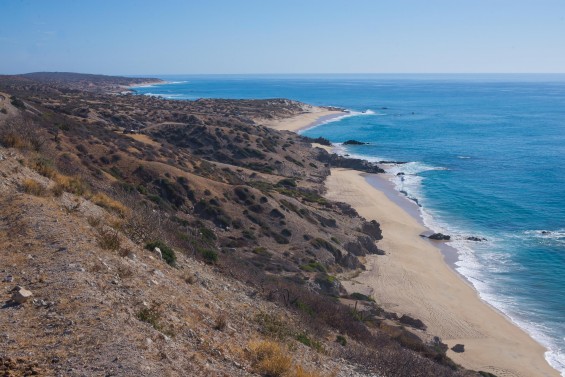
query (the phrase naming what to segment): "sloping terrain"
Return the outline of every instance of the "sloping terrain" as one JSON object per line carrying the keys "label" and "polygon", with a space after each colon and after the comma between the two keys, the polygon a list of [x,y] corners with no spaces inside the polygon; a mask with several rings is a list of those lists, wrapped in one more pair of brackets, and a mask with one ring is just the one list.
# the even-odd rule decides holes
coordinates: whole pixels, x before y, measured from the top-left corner
{"label": "sloping terrain", "polygon": [[[0,312],[1,372],[5,375],[197,375],[325,376],[330,375],[435,376],[476,375],[451,363],[440,340],[428,334],[422,321],[379,309],[369,297],[343,290],[338,278],[363,270],[363,255],[381,253],[376,243],[381,237],[379,224],[363,220],[350,206],[322,198],[324,179],[334,158],[297,135],[264,128],[251,119],[292,116],[307,110],[308,105],[286,100],[242,101],[215,100],[167,101],[157,98],[108,93],[108,88],[141,82],[104,77],[99,88],[91,76],[42,74],[0,77],[0,231],[2,308]],[[34,295],[20,305],[12,300],[17,285]]]}

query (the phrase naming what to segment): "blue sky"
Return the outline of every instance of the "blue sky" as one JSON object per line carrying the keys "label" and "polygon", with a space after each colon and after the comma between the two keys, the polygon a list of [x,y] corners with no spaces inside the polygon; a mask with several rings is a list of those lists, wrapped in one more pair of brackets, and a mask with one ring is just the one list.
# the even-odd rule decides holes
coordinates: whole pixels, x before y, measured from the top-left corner
{"label": "blue sky", "polygon": [[170,0],[152,1],[114,0],[0,0],[0,75],[38,71],[67,71],[112,74],[288,73],[435,73],[535,72],[546,73],[565,72],[565,0],[301,0]]}

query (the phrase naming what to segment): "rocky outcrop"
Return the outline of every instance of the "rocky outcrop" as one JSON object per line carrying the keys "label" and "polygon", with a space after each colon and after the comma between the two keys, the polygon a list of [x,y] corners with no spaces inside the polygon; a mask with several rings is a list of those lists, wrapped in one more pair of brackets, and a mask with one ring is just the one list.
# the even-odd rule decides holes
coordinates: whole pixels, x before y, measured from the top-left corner
{"label": "rocky outcrop", "polygon": [[452,351],[458,353],[463,353],[465,351],[464,346],[463,344],[457,344],[451,348]]}
{"label": "rocky outcrop", "polygon": [[399,320],[402,324],[405,324],[414,328],[420,329],[422,330],[426,330],[426,325],[420,320],[407,315],[402,315]]}
{"label": "rocky outcrop", "polygon": [[344,142],[343,141],[343,145],[368,145],[369,143],[357,141],[358,140],[348,140]]}
{"label": "rocky outcrop", "polygon": [[451,239],[451,236],[442,234],[443,233],[434,233],[427,237],[430,239],[435,240],[447,241]]}
{"label": "rocky outcrop", "polygon": [[375,240],[379,240],[382,239],[382,232],[380,226],[380,225],[377,221],[373,220],[372,220],[368,222],[364,222],[362,226],[361,231],[369,236]]}
{"label": "rocky outcrop", "polygon": [[352,158],[348,158],[335,154],[330,154],[324,150],[320,150],[318,156],[317,160],[326,164],[328,164],[328,167],[336,167],[343,168],[352,169],[374,174],[386,172],[376,164],[372,162],[365,160]]}

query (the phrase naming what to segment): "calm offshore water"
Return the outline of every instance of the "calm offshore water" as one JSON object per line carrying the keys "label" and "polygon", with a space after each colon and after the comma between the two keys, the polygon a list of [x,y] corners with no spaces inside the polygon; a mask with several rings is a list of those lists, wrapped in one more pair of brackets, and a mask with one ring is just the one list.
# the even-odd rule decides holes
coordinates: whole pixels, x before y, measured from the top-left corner
{"label": "calm offshore water", "polygon": [[[289,98],[313,104],[338,106],[353,110],[353,115],[304,131],[305,136],[324,136],[336,144],[352,138],[371,145],[342,147],[342,152],[372,160],[393,160],[410,162],[392,167],[392,173],[405,172],[407,178],[394,181],[397,188],[420,203],[425,224],[433,230],[451,234],[455,239],[451,243],[461,254],[455,268],[475,286],[481,297],[502,311],[550,350],[546,355],[549,362],[565,375],[565,75],[410,75],[190,76],[160,76],[173,83],[137,88],[138,93],[174,99],[221,98]],[[485,237],[485,242],[466,241],[469,236]]]}

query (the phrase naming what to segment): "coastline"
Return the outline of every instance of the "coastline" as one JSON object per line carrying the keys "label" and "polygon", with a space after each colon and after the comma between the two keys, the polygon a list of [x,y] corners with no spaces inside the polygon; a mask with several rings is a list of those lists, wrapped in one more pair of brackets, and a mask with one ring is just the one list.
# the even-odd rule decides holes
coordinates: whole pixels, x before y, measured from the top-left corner
{"label": "coastline", "polygon": [[327,108],[313,106],[309,106],[304,113],[288,118],[264,119],[255,119],[257,123],[261,124],[267,127],[282,131],[291,131],[297,133],[305,129],[316,126],[331,119],[343,116],[348,114],[348,112],[340,110],[331,110]]}
{"label": "coastline", "polygon": [[[486,371],[499,376],[560,376],[559,372],[551,367],[544,357],[546,349],[505,316],[480,298],[477,291],[453,268],[453,261],[446,258],[440,249],[441,244],[419,237],[421,233],[428,231],[414,211],[401,203],[406,198],[390,199],[397,193],[383,178],[348,169],[333,169],[326,182],[328,199],[347,202],[368,220],[374,219],[380,223],[383,231],[383,240],[379,241],[379,247],[387,253],[383,256],[368,256],[366,260],[367,270],[352,280],[342,282],[346,290],[372,294],[379,305],[388,310],[410,315],[423,321],[428,327],[427,333],[431,336],[439,336],[450,348],[456,344],[464,344],[466,352],[458,353],[449,350],[448,355],[457,363],[469,369]],[[261,123],[267,126],[280,130],[298,131],[315,126],[329,119],[345,113],[325,111],[314,111],[284,120],[276,120]]]}

